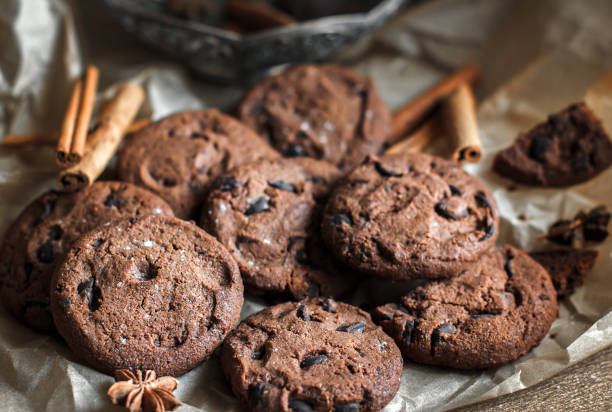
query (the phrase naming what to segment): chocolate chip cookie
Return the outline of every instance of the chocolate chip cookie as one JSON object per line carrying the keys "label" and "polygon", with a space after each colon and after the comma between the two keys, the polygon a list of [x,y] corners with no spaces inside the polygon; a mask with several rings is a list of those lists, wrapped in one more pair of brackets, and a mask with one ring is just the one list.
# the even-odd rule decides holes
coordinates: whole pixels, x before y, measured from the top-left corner
{"label": "chocolate chip cookie", "polygon": [[584,282],[585,278],[592,269],[599,254],[598,250],[576,249],[562,249],[558,250],[531,252],[530,256],[546,269],[550,276],[557,292],[558,297],[561,298],[572,294],[576,288],[580,287]]}
{"label": "chocolate chip cookie", "polygon": [[208,110],[199,112],[185,112],[172,115],[139,131],[126,141],[119,153],[118,172],[120,179],[140,185],[156,193],[168,202],[177,216],[184,219],[196,217],[209,184],[217,177],[232,167],[262,159],[272,159],[280,156],[270,146],[250,129],[238,121],[215,110]]}
{"label": "chocolate chip cookie", "polygon": [[334,263],[323,246],[320,231],[321,212],[332,186],[340,176],[339,170],[330,163],[307,158],[264,161],[237,167],[217,181],[216,188],[210,192],[204,206],[201,220],[202,226],[228,248],[238,263],[248,292],[292,299],[298,299],[309,296],[337,296],[347,291],[354,282],[347,272]]}
{"label": "chocolate chip cookie", "polygon": [[271,144],[285,156],[291,157],[306,156],[329,161],[344,170],[348,170],[361,161],[366,155],[379,153],[387,137],[391,133],[390,112],[379,96],[371,79],[360,76],[350,69],[332,65],[301,65],[287,70],[279,75],[268,78],[258,84],[246,95],[239,108],[240,119],[268,139]]}
{"label": "chocolate chip cookie", "polygon": [[391,338],[371,322],[369,315],[358,308],[326,298],[313,298],[299,302],[286,303],[270,307],[248,317],[228,335],[221,349],[221,364],[234,393],[249,411],[379,411],[393,398],[399,387],[402,370],[402,360],[399,350]]}
{"label": "chocolate chip cookie", "polygon": [[474,261],[494,244],[498,234],[498,216],[495,203],[488,189],[481,180],[468,174],[455,164],[440,158],[424,154],[400,154],[368,158],[338,183],[327,204],[322,223],[323,237],[336,257],[350,266],[369,274],[397,280],[415,278],[435,278],[452,276]]}
{"label": "chocolate chip cookie", "polygon": [[7,230],[0,253],[0,295],[5,306],[15,317],[38,331],[45,332],[52,331],[54,327],[49,309],[49,287],[52,273],[57,263],[78,237],[100,225],[110,225],[113,220],[120,218],[137,217],[149,214],[159,214],[172,216],[172,211],[165,201],[149,191],[128,183],[107,181],[95,183],[80,192],[72,193],[47,192],[30,204]]}
{"label": "chocolate chip cookie", "polygon": [[116,369],[153,370],[159,375],[180,375],[190,370],[209,357],[238,320],[243,300],[243,288],[238,267],[226,249],[195,224],[164,216],[149,216],[144,218],[121,220],[110,226],[96,229],[77,240],[55,272],[51,286],[51,309],[57,329],[74,352],[93,367],[105,373],[113,374]]}
{"label": "chocolate chip cookie", "polygon": [[572,105],[558,113],[550,115],[547,121],[536,126],[531,130],[518,136],[514,144],[496,154],[493,166],[494,170],[503,176],[527,185],[565,187],[588,181],[612,165],[612,144],[601,123],[583,102]]}
{"label": "chocolate chip cookie", "polygon": [[510,362],[525,354],[543,339],[557,315],[558,306],[554,287],[546,270],[522,251],[509,247],[486,253],[476,263],[459,273],[457,277],[421,286],[411,291],[396,304],[388,304],[375,309],[373,317],[396,342],[402,351],[404,358],[417,362],[466,369],[494,367]]}

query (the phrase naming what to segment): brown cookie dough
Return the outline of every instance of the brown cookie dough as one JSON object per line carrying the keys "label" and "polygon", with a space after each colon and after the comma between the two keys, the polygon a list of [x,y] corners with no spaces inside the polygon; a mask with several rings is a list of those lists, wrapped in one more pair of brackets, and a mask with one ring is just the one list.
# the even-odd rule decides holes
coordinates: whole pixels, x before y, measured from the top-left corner
{"label": "brown cookie dough", "polygon": [[177,376],[187,372],[209,357],[238,320],[243,301],[243,287],[237,265],[225,248],[195,224],[164,216],[150,216],[134,220],[121,220],[110,226],[92,231],[77,240],[55,272],[51,287],[51,310],[58,330],[72,350],[91,366],[105,373],[113,374],[116,369],[153,370],[160,376],[169,375]]}
{"label": "brown cookie dough", "polygon": [[323,237],[337,258],[352,267],[372,275],[395,279],[451,277],[474,261],[494,244],[498,234],[498,215],[492,195],[481,180],[465,172],[455,164],[440,158],[424,154],[399,154],[380,157],[370,157],[338,183],[327,204],[322,223]]}
{"label": "brown cookie dough", "polygon": [[215,189],[210,192],[204,206],[201,221],[204,228],[226,246],[238,263],[248,292],[292,299],[298,299],[309,296],[336,296],[348,291],[354,283],[354,277],[334,263],[322,244],[320,229],[321,212],[333,185],[340,176],[339,170],[330,163],[307,158],[265,161],[239,166],[218,180]]}
{"label": "brown cookie dough", "polygon": [[382,330],[371,322],[369,315],[358,308],[326,298],[315,298],[300,302],[286,303],[268,308],[248,317],[228,335],[221,349],[221,364],[234,393],[249,411],[334,411],[351,412],[379,411],[393,398],[399,387],[402,370],[402,359],[398,348]]}
{"label": "brown cookie dough", "polygon": [[101,225],[110,225],[113,220],[121,218],[133,218],[150,214],[159,214],[173,216],[172,211],[165,201],[147,190],[125,182],[104,182],[95,183],[81,191],[76,193],[47,192],[30,204],[7,230],[0,253],[0,295],[4,305],[15,317],[38,331],[48,332],[54,329],[52,318],[48,309],[50,280],[56,264],[79,236]]}
{"label": "brown cookie dough", "polygon": [[562,298],[571,294],[579,287],[584,283],[584,279],[592,269],[599,254],[598,250],[574,249],[562,249],[557,250],[533,252],[529,255],[547,270],[557,291],[558,298]]}
{"label": "brown cookie dough", "polygon": [[391,117],[388,109],[380,98],[371,79],[360,76],[350,69],[332,65],[300,65],[287,70],[279,75],[268,78],[255,86],[245,97],[239,108],[239,115],[242,121],[253,128],[284,155],[289,157],[306,156],[329,161],[344,170],[348,170],[361,161],[367,154],[378,154],[391,130]]}
{"label": "brown cookie dough", "polygon": [[488,252],[474,264],[461,272],[454,278],[418,287],[400,299],[399,304],[388,304],[375,309],[373,317],[396,342],[402,351],[404,358],[417,362],[466,369],[494,367],[510,362],[525,354],[543,339],[557,315],[558,306],[555,291],[547,272],[524,252],[509,246],[494,252]]}
{"label": "brown cookie dough", "polygon": [[156,193],[168,202],[178,217],[186,219],[196,217],[208,186],[215,178],[234,166],[262,159],[273,159],[280,155],[250,129],[238,121],[215,110],[207,110],[199,112],[183,112],[172,115],[143,129],[129,138],[119,152],[118,169],[120,179],[140,185]]}
{"label": "brown cookie dough", "polygon": [[518,136],[514,144],[496,154],[493,166],[494,170],[503,176],[527,185],[565,187],[588,181],[612,165],[612,142],[604,130],[601,123],[584,103],[579,103],[570,106],[558,113],[550,115],[547,121],[536,126],[531,130]]}

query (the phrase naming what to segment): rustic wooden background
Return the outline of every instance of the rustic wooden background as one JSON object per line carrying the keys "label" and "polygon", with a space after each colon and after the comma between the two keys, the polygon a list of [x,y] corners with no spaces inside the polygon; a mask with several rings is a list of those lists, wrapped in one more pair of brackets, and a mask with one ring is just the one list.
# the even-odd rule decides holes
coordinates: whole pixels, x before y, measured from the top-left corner
{"label": "rustic wooden background", "polygon": [[549,379],[524,390],[476,404],[453,410],[463,412],[488,411],[520,412],[541,411],[612,411],[612,346],[611,346],[563,371]]}

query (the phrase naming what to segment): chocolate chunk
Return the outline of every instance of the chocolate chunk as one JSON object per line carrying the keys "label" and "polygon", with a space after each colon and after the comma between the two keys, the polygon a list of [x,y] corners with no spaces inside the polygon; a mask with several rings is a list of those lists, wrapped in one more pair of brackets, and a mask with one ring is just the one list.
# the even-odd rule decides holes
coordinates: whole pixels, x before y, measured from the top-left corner
{"label": "chocolate chunk", "polygon": [[365,327],[366,326],[364,322],[356,322],[354,323],[346,324],[341,326],[336,329],[336,331],[352,333],[361,333],[364,331]]}
{"label": "chocolate chunk", "polygon": [[53,263],[54,259],[53,247],[52,243],[48,241],[39,247],[36,254],[37,254],[37,258],[40,262],[45,263]]}
{"label": "chocolate chunk", "polygon": [[236,180],[233,176],[227,176],[222,178],[221,178],[219,187],[222,192],[231,191],[241,186],[242,184]]}
{"label": "chocolate chunk", "polygon": [[529,147],[529,156],[534,159],[545,161],[544,155],[550,150],[550,140],[545,136],[537,136],[533,138]]}
{"label": "chocolate chunk", "polygon": [[51,239],[56,241],[60,239],[62,236],[64,232],[62,228],[58,225],[54,225],[50,228],[49,232],[49,235]]}
{"label": "chocolate chunk", "polygon": [[[491,237],[495,234],[495,227],[494,223],[488,223],[487,223],[484,230],[485,231],[484,235],[480,238],[479,237],[479,241],[483,241]],[[487,221],[488,222],[488,218]]]}
{"label": "chocolate chunk", "polygon": [[311,405],[301,400],[294,399],[289,401],[289,408],[291,411],[298,412],[308,412],[313,411],[313,409]]}
{"label": "chocolate chunk", "polygon": [[414,320],[410,320],[405,323],[404,327],[404,331],[402,335],[402,340],[407,344],[412,343],[414,338],[413,333],[413,332],[415,328],[415,324]]}
{"label": "chocolate chunk", "polygon": [[272,187],[281,190],[290,192],[297,193],[295,186],[290,183],[286,182],[282,180],[277,180],[267,183]]}
{"label": "chocolate chunk", "polygon": [[491,214],[493,214],[493,208],[491,204],[484,194],[481,192],[479,192],[474,195],[474,197],[477,203],[480,207],[487,208],[490,210]]}
{"label": "chocolate chunk", "polygon": [[332,313],[334,312],[337,305],[336,304],[334,300],[329,297],[325,297],[320,303],[320,306],[326,311]]}
{"label": "chocolate chunk", "polygon": [[453,211],[449,210],[449,206],[447,202],[443,200],[436,204],[434,208],[437,214],[449,220],[460,220],[466,217],[468,213],[466,209],[460,214],[458,214]]}
{"label": "chocolate chunk", "polygon": [[110,207],[121,208],[121,200],[117,197],[115,192],[111,191],[111,192],[107,197],[104,202],[105,207]]}
{"label": "chocolate chunk", "polygon": [[259,382],[254,384],[249,387],[248,393],[248,397],[250,405],[254,407],[260,403],[263,399],[266,388],[268,384],[263,382]]}
{"label": "chocolate chunk", "polygon": [[345,223],[349,225],[352,225],[352,222],[350,218],[346,215],[342,214],[339,214],[332,217],[332,223],[336,225],[340,225],[343,223]]}
{"label": "chocolate chunk", "polygon": [[453,324],[445,323],[436,328],[432,333],[431,338],[431,355],[435,357],[435,347],[439,345],[442,342],[445,340],[440,336],[443,334],[452,334],[456,332],[456,328]]}
{"label": "chocolate chunk", "polygon": [[298,157],[305,156],[305,152],[302,146],[293,144],[290,144],[285,151],[284,154],[287,157]]}
{"label": "chocolate chunk", "polygon": [[387,177],[400,177],[404,175],[402,173],[387,169],[382,166],[380,162],[374,162],[374,165],[377,172],[381,175]]}
{"label": "chocolate chunk", "polygon": [[318,353],[320,354],[310,354],[304,357],[302,361],[300,363],[300,368],[304,369],[314,365],[317,365],[322,363],[328,359],[327,355],[323,353]]}
{"label": "chocolate chunk", "polygon": [[306,311],[306,309],[304,305],[299,305],[296,311],[296,316],[301,319],[305,321],[309,321],[311,320],[310,317]]}
{"label": "chocolate chunk", "polygon": [[462,196],[462,193],[455,185],[449,184],[449,187],[452,195],[457,196]]}
{"label": "chocolate chunk", "polygon": [[264,358],[265,354],[265,347],[262,347],[254,351],[251,357],[252,359],[257,360],[261,360]]}
{"label": "chocolate chunk", "polygon": [[360,403],[358,402],[349,402],[347,403],[342,403],[336,404],[334,408],[334,412],[358,412],[360,408]]}
{"label": "chocolate chunk", "polygon": [[250,215],[263,212],[269,209],[270,206],[267,198],[263,197],[258,197],[260,198],[256,199],[254,203],[249,206],[245,212],[245,215]]}

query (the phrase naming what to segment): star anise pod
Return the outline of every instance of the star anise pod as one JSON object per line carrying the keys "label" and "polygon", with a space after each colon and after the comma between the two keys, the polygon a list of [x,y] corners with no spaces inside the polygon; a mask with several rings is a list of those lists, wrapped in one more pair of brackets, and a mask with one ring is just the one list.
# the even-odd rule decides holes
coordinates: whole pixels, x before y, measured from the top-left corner
{"label": "star anise pod", "polygon": [[151,370],[146,371],[144,379],[140,370],[136,371],[136,376],[130,370],[118,370],[115,377],[116,381],[108,390],[107,394],[111,399],[111,403],[124,406],[132,412],[159,412],[172,411],[182,404],[172,393],[178,387],[178,381],[174,378],[168,376],[157,378],[155,372]]}

